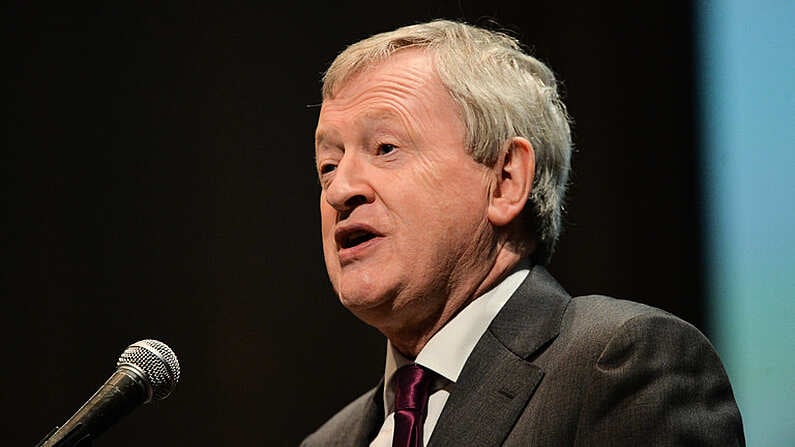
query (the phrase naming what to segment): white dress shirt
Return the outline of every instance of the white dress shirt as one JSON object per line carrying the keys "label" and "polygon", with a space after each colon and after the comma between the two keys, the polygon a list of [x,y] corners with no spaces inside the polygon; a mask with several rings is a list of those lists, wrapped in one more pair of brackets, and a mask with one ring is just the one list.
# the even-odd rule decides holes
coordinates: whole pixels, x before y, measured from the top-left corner
{"label": "white dress shirt", "polygon": [[[462,310],[430,339],[417,356],[414,362],[435,372],[439,377],[433,386],[427,409],[427,413],[423,428],[423,446],[427,444],[448,398],[456,383],[465,363],[475,346],[497,314],[529,273],[529,264],[523,262],[517,266],[511,274],[495,287],[476,299]],[[394,385],[391,380],[397,368],[413,362],[400,354],[388,341],[386,356],[384,398],[385,422],[370,447],[391,447],[394,429]]]}

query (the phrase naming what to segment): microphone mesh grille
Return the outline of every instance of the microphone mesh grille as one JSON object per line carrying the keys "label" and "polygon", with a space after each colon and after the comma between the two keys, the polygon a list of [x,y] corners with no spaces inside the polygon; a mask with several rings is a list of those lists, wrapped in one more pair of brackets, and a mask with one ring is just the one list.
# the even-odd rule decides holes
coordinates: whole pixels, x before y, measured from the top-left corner
{"label": "microphone mesh grille", "polygon": [[126,364],[136,366],[146,374],[146,379],[152,389],[152,397],[157,400],[166,398],[173,390],[180,378],[180,367],[176,355],[167,345],[157,340],[148,339],[139,341],[126,348],[117,361],[117,367]]}

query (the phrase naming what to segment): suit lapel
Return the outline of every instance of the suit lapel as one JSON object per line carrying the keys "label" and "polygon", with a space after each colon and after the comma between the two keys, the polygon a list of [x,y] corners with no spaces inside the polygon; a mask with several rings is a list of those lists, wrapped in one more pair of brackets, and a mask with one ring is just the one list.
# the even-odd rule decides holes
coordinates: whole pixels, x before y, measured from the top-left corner
{"label": "suit lapel", "polygon": [[440,445],[461,446],[465,445],[492,446],[500,445],[543,376],[543,371],[506,349],[489,331],[485,333],[468,361],[446,404],[429,442],[429,446]]}
{"label": "suit lapel", "polygon": [[498,314],[476,346],[466,363],[439,419],[428,445],[463,445],[496,446],[502,444],[543,377],[544,372],[528,359],[545,346],[558,335],[562,317],[570,297],[543,267],[534,266],[525,280]]}
{"label": "suit lapel", "polygon": [[368,446],[375,437],[383,424],[384,419],[383,396],[383,377],[380,383],[366,395],[365,399],[361,407],[350,416],[340,427],[336,432],[334,440],[327,440],[329,445],[344,447],[357,446]]}

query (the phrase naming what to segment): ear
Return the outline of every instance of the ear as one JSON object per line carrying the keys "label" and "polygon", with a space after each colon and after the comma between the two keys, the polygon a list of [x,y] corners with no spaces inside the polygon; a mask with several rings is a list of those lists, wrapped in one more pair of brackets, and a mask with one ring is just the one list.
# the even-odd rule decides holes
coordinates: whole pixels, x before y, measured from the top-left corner
{"label": "ear", "polygon": [[535,155],[532,145],[526,138],[514,137],[506,142],[493,168],[496,176],[496,184],[491,196],[487,216],[493,225],[500,227],[508,225],[520,216],[529,197],[532,187],[535,170]]}

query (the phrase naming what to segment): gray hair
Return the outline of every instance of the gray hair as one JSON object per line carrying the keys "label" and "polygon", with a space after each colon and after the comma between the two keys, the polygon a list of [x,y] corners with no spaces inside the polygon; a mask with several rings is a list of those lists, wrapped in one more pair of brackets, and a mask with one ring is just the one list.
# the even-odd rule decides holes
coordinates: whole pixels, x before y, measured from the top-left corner
{"label": "gray hair", "polygon": [[572,147],[568,115],[558,93],[554,75],[548,67],[522,50],[517,40],[505,34],[451,21],[439,20],[403,27],[393,31],[375,35],[351,45],[338,55],[324,75],[322,92],[324,98],[332,98],[339,87],[352,76],[383,61],[402,48],[425,48],[433,55],[438,75],[454,100],[459,104],[466,129],[466,142],[472,157],[484,165],[493,166],[506,142],[513,137],[523,137],[530,141],[535,151],[536,165],[532,191],[529,198],[532,208],[530,217],[537,242],[535,261],[545,264],[549,262],[562,228],[563,203],[568,180]]}

